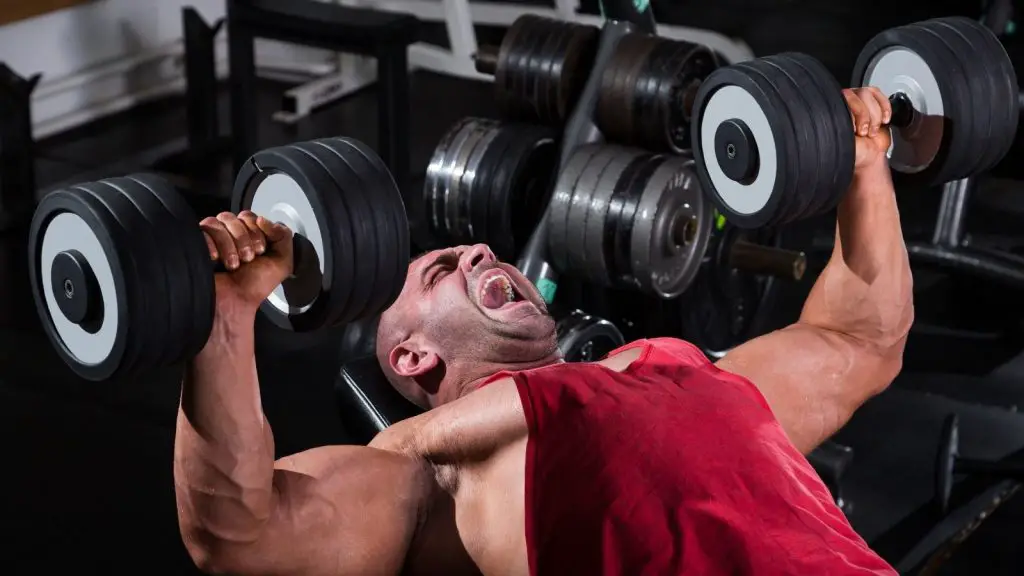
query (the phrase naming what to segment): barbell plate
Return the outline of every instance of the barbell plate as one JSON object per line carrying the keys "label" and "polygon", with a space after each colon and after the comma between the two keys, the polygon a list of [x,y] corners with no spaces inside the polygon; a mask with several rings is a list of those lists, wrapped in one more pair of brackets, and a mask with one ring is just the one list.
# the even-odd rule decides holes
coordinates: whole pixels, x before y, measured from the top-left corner
{"label": "barbell plate", "polygon": [[554,42],[551,44],[548,57],[542,67],[542,73],[544,78],[541,102],[543,102],[549,122],[558,123],[562,121],[564,112],[560,100],[561,93],[560,89],[563,81],[561,76],[563,71],[562,65],[574,36],[574,30],[572,25],[564,22],[558,22],[553,34]]}
{"label": "barbell plate", "polygon": [[[1012,63],[998,39],[988,28],[975,21],[961,17],[933,19],[927,22],[934,31],[939,32],[950,43],[956,43],[951,48],[965,64],[964,69],[971,78],[970,86],[973,90],[974,104],[971,108],[979,112],[988,112],[987,135],[983,144],[979,142],[979,162],[975,169],[976,174],[990,170],[1002,160],[1014,138],[1018,122],[1019,106],[1016,100],[1018,89]],[[980,146],[987,146],[987,152],[981,153]]]}
{"label": "barbell plate", "polygon": [[[691,138],[698,176],[702,187],[722,215],[731,222],[746,229],[766,226],[778,217],[777,212],[788,204],[795,183],[797,148],[787,128],[792,122],[779,95],[763,85],[743,67],[734,65],[717,69],[701,85],[695,98]],[[731,179],[722,168],[728,159],[718,157],[715,149],[717,132],[731,121],[738,121],[749,131],[747,137],[756,147],[758,161],[756,170],[747,178]]]}
{"label": "barbell plate", "polygon": [[618,125],[629,120],[620,113],[629,108],[629,102],[624,98],[628,95],[622,88],[622,77],[626,72],[631,51],[627,43],[637,42],[631,32],[620,39],[601,74],[595,112],[596,123],[607,140],[623,142],[622,135],[629,132],[628,127]]}
{"label": "barbell plate", "polygon": [[205,345],[211,332],[215,313],[215,299],[213,269],[210,265],[210,256],[202,232],[196,225],[199,220],[194,211],[171,184],[159,177],[148,174],[136,174],[128,177],[145,185],[153,195],[173,217],[178,229],[175,245],[188,264],[188,273],[182,280],[187,282],[190,293],[189,301],[191,305],[190,311],[182,315],[189,325],[181,359],[191,358],[200,352]]}
{"label": "barbell plate", "polygon": [[442,182],[444,212],[443,213],[443,226],[449,238],[459,241],[460,235],[457,220],[460,193],[459,180],[464,167],[464,157],[479,133],[478,125],[474,120],[464,124],[460,130],[454,137],[442,170],[443,177]]}
{"label": "barbell plate", "polygon": [[494,184],[494,174],[503,160],[513,137],[513,131],[507,129],[507,125],[496,124],[494,128],[495,136],[486,149],[480,160],[477,171],[474,177],[471,195],[469,201],[472,241],[490,243],[494,233],[490,228],[489,219],[491,188]]}
{"label": "barbell plate", "polygon": [[479,189],[487,184],[481,180],[481,170],[484,166],[483,160],[493,144],[495,139],[499,132],[497,121],[486,121],[480,125],[482,132],[467,160],[467,165],[460,182],[460,197],[459,219],[461,224],[460,234],[464,242],[472,243],[477,241],[481,234],[476,228],[473,212],[475,200],[479,201]]}
{"label": "barbell plate", "polygon": [[652,175],[644,189],[634,222],[632,247],[635,275],[644,290],[662,299],[670,299],[679,296],[689,288],[700,269],[714,223],[713,210],[705,201],[692,168],[692,161],[668,156]]}
{"label": "barbell plate", "polygon": [[495,78],[495,96],[499,110],[503,115],[514,117],[519,115],[519,103],[518,94],[522,53],[521,44],[524,40],[524,35],[529,33],[531,24],[538,18],[532,15],[523,15],[516,19],[506,32],[499,48],[497,67]]}
{"label": "barbell plate", "polygon": [[900,92],[908,97],[916,113],[916,119],[909,127],[892,129],[893,142],[889,153],[890,165],[900,182],[916,187],[928,186],[938,183],[950,173],[953,164],[962,161],[956,156],[965,150],[965,128],[959,102],[954,101],[965,88],[954,84],[953,76],[948,70],[948,50],[943,45],[942,54],[937,53],[934,39],[921,31],[908,27],[899,27],[881,32],[869,41],[858,57],[854,69],[852,86],[877,86],[887,97]]}
{"label": "barbell plate", "polygon": [[691,103],[687,101],[692,98],[691,85],[700,83],[719,66],[718,59],[713,52],[702,46],[695,46],[682,61],[676,63],[676,67],[667,88],[663,88],[666,92],[658,100],[659,106],[663,111],[662,115],[666,120],[662,130],[668,131],[664,136],[667,150],[676,153],[690,152],[692,145],[690,139],[690,120]]}
{"label": "barbell plate", "polygon": [[457,151],[450,175],[451,204],[447,208],[452,234],[459,239],[460,243],[469,241],[471,234],[469,230],[469,203],[475,167],[483,150],[493,137],[493,122],[475,122],[468,125],[466,139]]}
{"label": "barbell plate", "polygon": [[576,184],[582,172],[591,158],[600,151],[601,145],[584,145],[575,150],[559,174],[551,196],[550,207],[548,238],[548,252],[555,267],[562,272],[566,271],[568,266],[567,244],[569,232],[568,225],[568,215]]}
{"label": "barbell plate", "polygon": [[342,137],[327,140],[337,147],[347,146],[359,152],[369,163],[373,169],[372,174],[378,185],[372,191],[376,210],[390,215],[393,227],[396,233],[391,242],[386,239],[381,245],[391,250],[384,258],[391,263],[393,271],[391,285],[380,285],[376,288],[386,296],[378,309],[366,312],[361,317],[380,314],[397,299],[404,285],[410,259],[410,243],[409,222],[401,190],[382,158],[366,144],[353,138]]}
{"label": "barbell plate", "polygon": [[622,334],[616,326],[610,322],[599,317],[588,315],[578,310],[574,311],[556,323],[556,332],[558,336],[558,344],[561,355],[566,362],[590,362],[600,360],[616,349],[624,345],[625,340]]}
{"label": "barbell plate", "polygon": [[459,135],[466,124],[476,119],[469,117],[458,121],[444,134],[433,152],[426,171],[424,186],[424,202],[427,219],[428,227],[433,235],[447,239],[447,232],[444,226],[444,203],[445,183],[447,179],[447,167],[449,155],[455,139]]}
{"label": "barbell plate", "polygon": [[[144,220],[146,231],[140,230],[139,235],[153,255],[146,298],[161,301],[153,303],[155,309],[149,338],[156,348],[151,367],[170,365],[183,356],[185,347],[190,341],[188,331],[192,328],[190,315],[192,310],[189,266],[181,246],[180,226],[148,187],[135,179],[125,177],[106,180],[106,184],[122,196],[123,200],[131,203]],[[197,226],[194,220],[190,225]]]}
{"label": "barbell plate", "polygon": [[513,125],[506,128],[511,131],[513,137],[504,157],[494,174],[491,190],[489,212],[489,227],[496,232],[490,240],[501,258],[508,260],[514,259],[520,249],[524,245],[540,217],[546,195],[557,161],[558,151],[553,131],[547,127],[526,125]]}
{"label": "barbell plate", "polygon": [[633,252],[634,230],[642,196],[647,183],[664,159],[663,155],[650,155],[643,163],[638,166],[631,179],[626,185],[624,193],[621,197],[621,207],[615,229],[614,252],[616,259],[616,268],[619,272],[618,278],[614,278],[621,286],[636,289],[642,288],[636,277],[637,265]]}
{"label": "barbell plate", "polygon": [[532,74],[533,78],[532,97],[539,122],[546,124],[554,124],[559,122],[556,109],[550,97],[551,90],[549,88],[552,84],[550,74],[553,60],[558,56],[556,52],[562,36],[560,23],[556,21],[547,21],[543,37],[543,41],[537,44],[537,56],[533,63]]}
{"label": "barbell plate", "polygon": [[608,146],[602,146],[600,151],[590,158],[575,185],[573,195],[567,216],[567,267],[566,272],[586,276],[590,267],[588,260],[591,259],[586,246],[586,229],[592,206],[592,199],[599,181],[614,156],[616,149]]}
{"label": "barbell plate", "polygon": [[555,75],[558,79],[558,102],[559,118],[561,122],[566,121],[579,100],[589,76],[597,54],[600,34],[596,27],[588,25],[572,24],[571,29],[572,33],[563,56],[559,61]]}
{"label": "barbell plate", "polygon": [[835,152],[832,156],[822,155],[824,163],[820,173],[831,176],[831,183],[827,185],[831,194],[827,197],[823,194],[819,199],[821,204],[812,203],[808,215],[820,214],[834,209],[842,198],[852,181],[855,158],[855,138],[849,109],[845,102],[840,85],[820,61],[801,53],[786,53],[783,58],[793,65],[788,70],[808,86],[805,95],[815,110],[823,110],[819,115],[819,121],[815,123],[823,150],[827,147]]}
{"label": "barbell plate", "polygon": [[[29,232],[29,271],[34,300],[44,331],[61,358],[76,374],[90,381],[106,380],[124,373],[122,361],[137,356],[135,348],[142,343],[133,339],[134,333],[129,324],[131,318],[140,317],[140,282],[132,270],[133,262],[126,233],[103,205],[72,187],[53,192],[43,198],[35,211]],[[52,291],[52,266],[57,254],[75,249],[82,257],[96,283],[90,288],[99,292],[97,317],[83,326],[70,321],[62,311]]]}
{"label": "barbell plate", "polygon": [[[269,220],[283,223],[304,238],[317,262],[306,262],[306,267],[277,287],[261,306],[262,313],[278,327],[299,332],[312,332],[329,325],[332,319],[355,306],[363,306],[371,296],[376,272],[376,247],[372,244],[373,233],[372,212],[357,194],[346,193],[361,186],[358,177],[335,156],[323,147],[310,147],[304,144],[265,149],[255,154],[239,173],[233,190],[232,212],[249,210]],[[359,282],[331,282],[335,278],[360,278]],[[351,289],[354,293],[354,303],[346,297]]]}
{"label": "barbell plate", "polygon": [[616,184],[629,164],[638,156],[643,153],[639,150],[609,145],[614,151],[607,168],[600,177],[593,193],[586,225],[584,247],[587,252],[588,272],[589,280],[599,285],[610,286],[611,282],[608,263],[605,258],[604,242],[605,230],[611,198],[615,191]]}
{"label": "barbell plate", "polygon": [[620,254],[621,250],[619,232],[620,222],[624,217],[624,212],[630,200],[627,196],[632,192],[631,185],[637,174],[650,160],[651,154],[634,149],[629,150],[635,150],[635,154],[623,170],[614,184],[612,193],[609,200],[602,236],[603,256],[610,284],[617,285],[622,284],[622,278],[629,275],[629,269],[628,262],[623,262]]}

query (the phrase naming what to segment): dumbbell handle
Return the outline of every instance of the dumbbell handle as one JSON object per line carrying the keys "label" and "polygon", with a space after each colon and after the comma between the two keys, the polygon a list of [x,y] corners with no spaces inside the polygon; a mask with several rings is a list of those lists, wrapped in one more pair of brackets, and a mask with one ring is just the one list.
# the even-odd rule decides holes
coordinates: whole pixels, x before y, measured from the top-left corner
{"label": "dumbbell handle", "polygon": [[499,47],[491,45],[481,45],[473,56],[475,68],[479,73],[483,74],[494,75],[497,69],[499,53]]}
{"label": "dumbbell handle", "polygon": [[888,125],[899,128],[905,127],[910,125],[914,118],[916,113],[909,97],[904,92],[896,92],[889,97],[889,101],[892,109],[892,115]]}
{"label": "dumbbell handle", "polygon": [[742,240],[736,240],[729,249],[728,262],[731,267],[746,272],[789,279],[796,281],[801,280],[806,270],[806,255],[802,252],[760,245]]}

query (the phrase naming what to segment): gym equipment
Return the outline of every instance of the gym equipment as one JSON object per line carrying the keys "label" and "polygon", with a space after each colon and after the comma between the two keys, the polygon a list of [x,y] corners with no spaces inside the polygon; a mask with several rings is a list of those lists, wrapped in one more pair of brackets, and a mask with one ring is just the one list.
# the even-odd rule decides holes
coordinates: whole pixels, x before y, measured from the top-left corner
{"label": "gym equipment", "polygon": [[781,237],[769,229],[746,230],[724,223],[715,230],[703,261],[701,271],[691,289],[679,300],[682,336],[713,357],[720,356],[735,346],[757,335],[760,330],[757,324],[763,310],[769,309],[768,302],[779,279],[799,281],[807,269],[805,253],[780,248]]}
{"label": "gym equipment", "polygon": [[423,195],[427,227],[434,236],[451,244],[488,243],[500,259],[512,260],[525,243],[543,208],[547,186],[552,177],[557,159],[557,150],[554,132],[546,127],[521,124],[511,124],[471,117],[457,122],[442,138],[434,152],[427,169]]}
{"label": "gym equipment", "polygon": [[565,362],[589,362],[599,360],[615,349],[625,344],[625,340],[622,334],[614,324],[604,319],[584,313],[580,310],[574,310],[556,323],[556,330],[559,350]]}
{"label": "gym equipment", "polygon": [[[699,179],[717,208],[731,223],[746,228],[780,225],[833,209],[851,182],[854,156],[854,131],[839,85],[817,61],[803,54],[786,53],[721,68],[709,75],[695,96],[691,137]],[[1018,116],[1016,78],[1008,56],[996,37],[976,21],[958,17],[935,19],[882,32],[868,43],[856,64],[852,84],[878,86],[892,103],[890,164],[899,182],[919,186],[935,185],[989,170],[1006,154],[1015,134]]]}
{"label": "gym equipment", "polygon": [[[34,299],[45,331],[61,357],[81,377],[93,381],[138,374],[146,370],[175,363],[199,352],[210,335],[214,310],[214,267],[194,213],[169,182],[153,175],[137,175],[70,186],[42,199],[32,220],[29,239],[29,267]],[[288,226],[295,234],[295,270],[260,307],[264,315],[276,325],[295,331],[311,331],[379,313],[398,296],[409,258],[408,224],[399,191],[381,159],[362,143],[346,138],[331,138],[268,149],[251,156],[236,180],[232,202],[234,211],[247,209]]]}
{"label": "gym equipment", "polygon": [[623,36],[602,75],[595,120],[605,137],[610,141],[647,149],[651,151],[680,153],[690,149],[690,110],[700,84],[718,65],[716,55],[706,47],[680,41],[674,41],[644,34],[632,33]]}
{"label": "gym equipment", "polygon": [[628,286],[662,298],[672,298],[684,292],[697,274],[713,227],[713,215],[692,172],[692,161],[684,158],[653,154],[612,145],[586,145],[576,150],[559,176],[551,199],[547,251],[560,272],[576,274],[602,286]]}
{"label": "gym equipment", "polygon": [[842,477],[852,461],[854,453],[851,447],[839,444],[831,440],[827,440],[810,452],[807,456],[808,461],[832,494],[835,504],[848,516],[852,508],[852,503],[844,498],[842,487]]}
{"label": "gym equipment", "polygon": [[1019,462],[983,460],[959,456],[959,420],[956,414],[949,414],[944,421],[936,460],[934,500],[936,509],[942,517],[948,514],[954,476],[958,474],[986,476],[998,480],[1011,480],[1024,483],[1024,463]]}
{"label": "gym equipment", "polygon": [[570,23],[525,14],[518,18],[507,31],[499,48],[481,47],[474,59],[478,71],[494,75],[496,100],[503,116],[511,120],[559,125],[563,123],[575,104],[585,83],[597,49],[598,31],[595,27]]}

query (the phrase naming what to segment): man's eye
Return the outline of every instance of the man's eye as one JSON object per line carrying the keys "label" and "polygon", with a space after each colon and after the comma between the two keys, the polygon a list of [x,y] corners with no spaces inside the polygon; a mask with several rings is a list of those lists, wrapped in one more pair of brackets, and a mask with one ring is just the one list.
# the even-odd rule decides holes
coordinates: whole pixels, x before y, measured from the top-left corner
{"label": "man's eye", "polygon": [[428,284],[432,287],[446,275],[452,271],[453,267],[447,264],[443,263],[436,265],[434,270],[430,276]]}

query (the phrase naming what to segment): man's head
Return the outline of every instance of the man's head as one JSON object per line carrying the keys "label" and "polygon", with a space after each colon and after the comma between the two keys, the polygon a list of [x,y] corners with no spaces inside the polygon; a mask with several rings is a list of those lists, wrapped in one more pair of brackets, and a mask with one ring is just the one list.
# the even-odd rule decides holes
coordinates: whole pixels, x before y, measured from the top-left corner
{"label": "man's head", "polygon": [[553,319],[548,314],[542,298],[531,283],[515,267],[497,260],[486,245],[478,244],[428,252],[411,263],[403,289],[398,298],[382,316],[378,330],[377,357],[385,373],[397,390],[410,400],[424,408],[454,400],[472,383],[502,370],[521,370],[549,364],[559,359]]}

